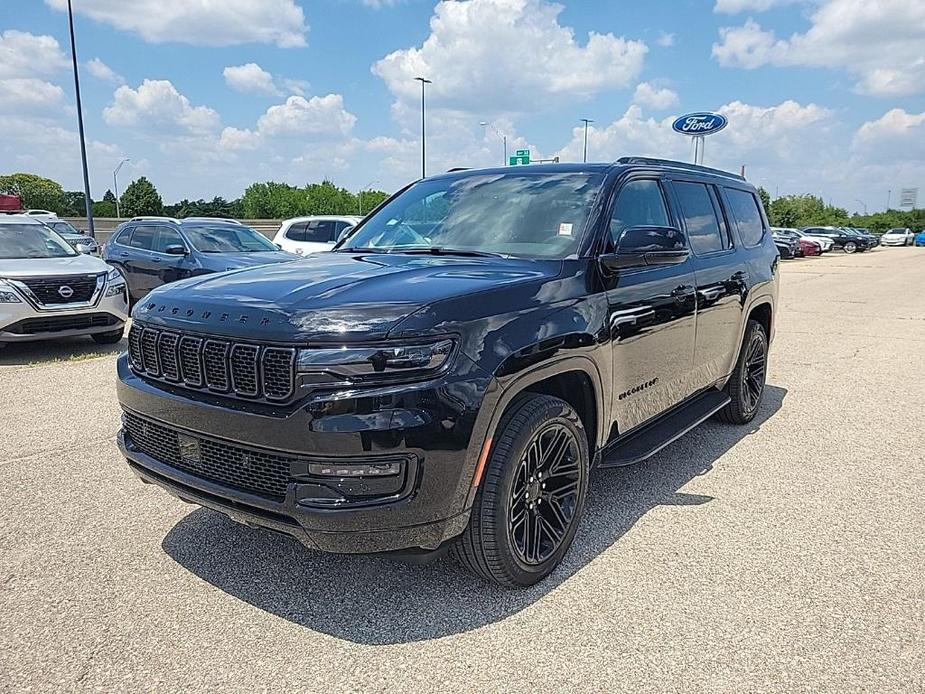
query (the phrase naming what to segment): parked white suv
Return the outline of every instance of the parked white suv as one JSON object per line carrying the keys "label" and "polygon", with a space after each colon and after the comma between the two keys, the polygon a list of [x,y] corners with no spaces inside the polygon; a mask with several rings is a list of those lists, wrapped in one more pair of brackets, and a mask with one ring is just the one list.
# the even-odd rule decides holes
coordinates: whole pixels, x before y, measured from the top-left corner
{"label": "parked white suv", "polygon": [[910,228],[894,228],[885,232],[881,237],[881,245],[904,246],[909,245],[913,245],[915,238],[915,234]]}
{"label": "parked white suv", "polygon": [[96,257],[79,253],[58,234],[37,219],[28,215],[0,215],[0,349],[10,342],[23,342],[87,334],[100,344],[117,343],[122,337],[128,309],[125,282],[120,272]]}
{"label": "parked white suv", "polygon": [[344,215],[318,215],[299,217],[283,221],[273,240],[282,250],[296,253],[301,255],[331,250],[336,241],[340,239],[344,232],[359,222],[363,217]]}

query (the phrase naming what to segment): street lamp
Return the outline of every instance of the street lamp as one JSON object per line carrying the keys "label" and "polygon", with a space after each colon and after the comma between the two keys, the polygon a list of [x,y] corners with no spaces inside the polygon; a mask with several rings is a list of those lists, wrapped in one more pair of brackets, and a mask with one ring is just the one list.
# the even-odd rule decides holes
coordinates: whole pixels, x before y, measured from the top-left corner
{"label": "street lamp", "polygon": [[421,124],[422,146],[421,152],[422,160],[422,178],[426,178],[426,144],[425,121],[425,84],[432,84],[432,81],[423,77],[416,77],[415,80],[421,82]]}
{"label": "street lamp", "polygon": [[94,221],[92,211],[92,201],[89,182],[86,150],[78,69],[72,7],[71,0],[68,0],[68,18],[74,80],[75,88],[76,104],[84,186],[85,200],[85,210],[88,226],[88,232],[91,237],[95,237]]}
{"label": "street lamp", "polygon": [[131,161],[130,158],[125,158],[120,161],[118,166],[114,169],[113,174],[114,190],[116,201],[116,217],[121,219],[120,206],[120,197],[117,179],[118,174],[124,164]]}
{"label": "street lamp", "polygon": [[503,144],[503,165],[508,165],[507,144],[507,139],[506,134],[503,133],[496,127],[491,123],[486,121],[483,121],[479,124],[484,127],[489,128],[494,131],[497,135],[501,137]]}
{"label": "street lamp", "polygon": [[368,191],[373,185],[380,183],[378,179],[371,181],[364,186],[359,189],[358,196],[358,210],[361,217],[363,215],[362,200],[362,196],[364,191]]}
{"label": "street lamp", "polygon": [[584,139],[583,158],[583,162],[587,162],[588,136],[588,128],[589,124],[595,121],[591,119],[583,118],[581,120],[584,124]]}

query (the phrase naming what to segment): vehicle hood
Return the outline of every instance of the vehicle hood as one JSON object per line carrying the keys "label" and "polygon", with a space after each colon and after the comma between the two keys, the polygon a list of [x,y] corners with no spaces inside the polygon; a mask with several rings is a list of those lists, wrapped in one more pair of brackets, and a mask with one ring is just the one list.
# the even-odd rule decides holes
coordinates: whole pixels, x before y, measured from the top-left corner
{"label": "vehicle hood", "polygon": [[252,252],[201,254],[202,264],[210,269],[220,272],[227,270],[235,270],[245,268],[250,268],[270,264],[287,262],[298,259],[297,255],[284,251],[268,251],[266,252]]}
{"label": "vehicle hood", "polygon": [[140,320],[185,331],[227,335],[242,339],[290,342],[368,340],[383,339],[396,324],[425,306],[449,298],[508,289],[520,283],[546,281],[561,272],[561,261],[446,257],[393,254],[322,253],[290,263],[196,277],[163,286],[139,303],[133,315]]}
{"label": "vehicle hood", "polygon": [[47,275],[96,274],[107,272],[110,268],[106,263],[95,257],[83,254],[72,257],[55,258],[15,259],[0,259],[0,278],[17,278]]}

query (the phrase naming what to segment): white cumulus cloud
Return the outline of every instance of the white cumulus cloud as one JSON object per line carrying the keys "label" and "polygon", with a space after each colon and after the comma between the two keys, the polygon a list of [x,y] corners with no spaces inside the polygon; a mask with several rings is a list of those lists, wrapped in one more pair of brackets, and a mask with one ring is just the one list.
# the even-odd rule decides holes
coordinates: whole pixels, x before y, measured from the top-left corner
{"label": "white cumulus cloud", "polygon": [[308,99],[301,96],[289,96],[283,104],[271,106],[257,121],[259,134],[269,136],[292,135],[338,135],[345,136],[349,134],[356,122],[356,116],[345,110],[342,96],[338,94],[329,94],[325,96],[315,96]]}
{"label": "white cumulus cloud", "polygon": [[160,129],[173,130],[191,133],[203,133],[215,130],[219,125],[219,114],[212,109],[204,106],[193,106],[187,97],[179,93],[173,84],[167,80],[145,80],[136,90],[124,84],[115,91],[112,104],[105,108],[103,112],[104,119],[109,125],[130,126],[142,126],[147,129]]}
{"label": "white cumulus cloud", "polygon": [[714,7],[714,12],[718,13],[733,14],[749,11],[760,12],[766,11],[774,7],[792,3],[800,0],[716,0]]}
{"label": "white cumulus cloud", "polygon": [[[308,29],[302,8],[292,0],[154,0],[82,0],[74,4],[74,11],[119,29],[137,33],[145,40],[153,43],[176,42],[210,46],[224,46],[248,43],[268,43],[283,47],[304,46]],[[58,10],[67,10],[67,0],[46,0],[47,4]]]}
{"label": "white cumulus cloud", "polygon": [[774,31],[765,29],[751,18],[739,27],[720,28],[720,42],[713,44],[713,55],[721,65],[751,69],[766,65],[839,68],[847,70],[857,77],[857,92],[879,96],[900,96],[925,92],[925,2],[905,0],[821,0],[810,18],[811,27],[805,32],[792,34],[789,38],[779,38]]}
{"label": "white cumulus cloud", "polygon": [[46,35],[36,35],[26,32],[9,29],[0,34],[0,78],[21,77],[30,77],[54,74],[67,68],[69,63],[56,39]]}
{"label": "white cumulus cloud", "polygon": [[877,120],[869,121],[861,125],[853,138],[852,145],[856,152],[868,159],[885,162],[909,160],[918,161],[921,170],[925,169],[925,110],[921,113],[908,113],[903,109],[895,108],[890,110]]}
{"label": "white cumulus cloud", "polygon": [[233,89],[241,92],[273,95],[278,96],[282,94],[275,84],[272,74],[265,70],[255,63],[249,63],[237,66],[229,66],[223,69],[223,74],[226,84]]}
{"label": "white cumulus cloud", "polygon": [[437,4],[430,22],[430,33],[421,46],[397,50],[374,64],[372,68],[398,99],[409,103],[420,97],[420,86],[413,78],[423,76],[435,81],[429,87],[432,101],[437,106],[469,111],[483,110],[488,103],[495,112],[516,112],[539,107],[551,99],[585,98],[606,89],[628,86],[640,73],[648,49],[644,42],[592,31],[583,43],[571,28],[558,23],[563,6],[540,0],[465,0],[457,2],[446,0]]}
{"label": "white cumulus cloud", "polygon": [[125,84],[125,79],[100,59],[98,58],[93,58],[86,63],[86,67],[91,75],[102,81],[118,84]]}
{"label": "white cumulus cloud", "polygon": [[634,91],[633,102],[650,108],[654,110],[664,110],[675,106],[679,101],[677,93],[670,89],[665,87],[659,87],[648,82],[639,83]]}

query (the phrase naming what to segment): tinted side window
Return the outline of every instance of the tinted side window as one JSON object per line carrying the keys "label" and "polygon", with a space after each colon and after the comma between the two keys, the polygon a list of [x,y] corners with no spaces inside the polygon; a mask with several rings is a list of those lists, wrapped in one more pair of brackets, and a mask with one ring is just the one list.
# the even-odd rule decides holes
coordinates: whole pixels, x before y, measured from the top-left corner
{"label": "tinted side window", "polygon": [[131,237],[130,247],[147,250],[152,250],[154,245],[154,239],[156,227],[144,226],[134,227],[134,231]]}
{"label": "tinted side window", "polygon": [[166,253],[167,246],[174,245],[185,245],[183,239],[176,230],[169,227],[157,227],[157,233],[154,242],[153,250],[162,253]]}
{"label": "tinted side window", "polygon": [[297,241],[306,241],[305,234],[306,223],[293,223],[285,233],[285,237],[290,240]]}
{"label": "tinted side window", "polygon": [[677,194],[687,233],[691,246],[695,253],[700,255],[724,249],[726,247],[712,200],[706,185],[698,183],[682,182],[675,182],[674,187]]}
{"label": "tinted side window", "polygon": [[328,243],[334,241],[335,237],[335,222],[332,220],[315,220],[307,223],[305,231],[305,241],[312,242]]}
{"label": "tinted side window", "polygon": [[131,238],[133,230],[134,228],[130,227],[125,228],[115,237],[114,242],[118,244],[126,246],[130,246]]}
{"label": "tinted side window", "polygon": [[658,182],[654,180],[634,180],[623,185],[616,200],[610,222],[610,229],[612,240],[616,245],[625,229],[635,226],[671,226],[661,188]]}
{"label": "tinted side window", "polygon": [[726,188],[725,193],[730,206],[730,211],[734,219],[744,244],[748,246],[754,246],[760,243],[764,233],[763,223],[758,201],[752,193],[735,189]]}

